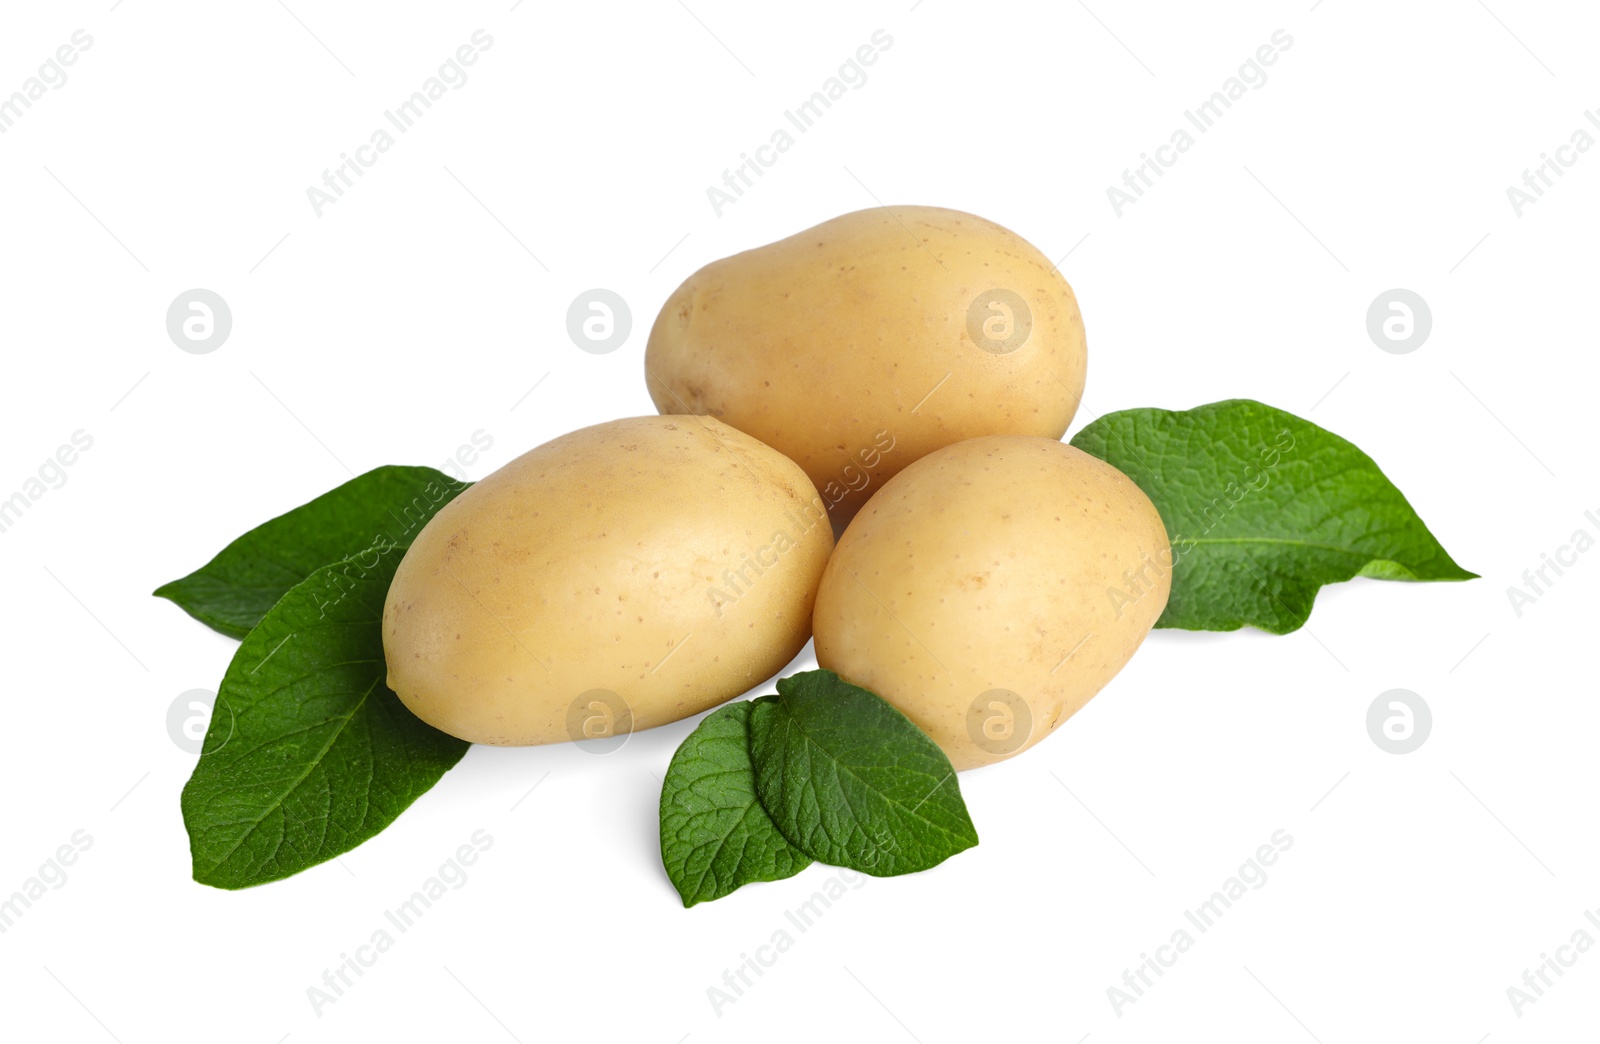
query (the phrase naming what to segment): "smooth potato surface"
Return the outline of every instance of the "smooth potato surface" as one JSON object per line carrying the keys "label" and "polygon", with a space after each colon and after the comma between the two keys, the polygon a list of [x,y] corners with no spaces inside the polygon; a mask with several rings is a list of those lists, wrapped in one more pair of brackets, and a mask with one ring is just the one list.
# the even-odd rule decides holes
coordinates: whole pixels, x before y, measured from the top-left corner
{"label": "smooth potato surface", "polygon": [[849,213],[778,242],[714,262],[689,277],[664,305],[651,331],[646,356],[648,390],[660,413],[710,414],[776,448],[799,463],[825,498],[836,528],[841,528],[887,479],[932,450],[979,435],[1009,433],[1061,438],[1075,413],[1084,386],[1086,357],[1083,323],[1073,290],[1048,258],[1016,234],[983,218],[944,208],[900,206]]}
{"label": "smooth potato surface", "polygon": [[444,732],[473,742],[516,745],[599,737],[661,725],[697,713],[750,689],[781,669],[807,643],[815,591],[834,540],[819,498],[803,472],[781,454],[710,418],[662,416],[621,420],[573,432],[524,454],[464,492],[429,522],[404,556],[388,594],[382,625],[390,686],[413,713]]}
{"label": "smooth potato surface", "polygon": [[938,742],[959,770],[1002,760],[1031,747],[1095,695],[1128,662],[1165,606],[1170,586],[1171,550],[1159,513],[1143,492],[1119,470],[1068,445],[1035,436],[986,436],[930,453],[890,480],[846,530],[825,570],[813,617],[818,663],[889,700]]}

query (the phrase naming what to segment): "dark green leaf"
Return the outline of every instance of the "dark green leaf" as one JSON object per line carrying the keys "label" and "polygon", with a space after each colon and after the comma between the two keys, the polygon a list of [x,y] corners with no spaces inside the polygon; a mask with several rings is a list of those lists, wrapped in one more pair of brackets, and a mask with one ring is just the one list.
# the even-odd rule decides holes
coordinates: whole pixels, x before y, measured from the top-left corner
{"label": "dark green leaf", "polygon": [[319,568],[371,548],[393,547],[405,550],[429,518],[468,486],[428,467],[390,466],[372,470],[238,537],[206,565],[187,576],[158,588],[153,594],[171,600],[201,622],[226,635],[242,639],[288,590]]}
{"label": "dark green leaf", "polygon": [[1070,444],[1108,462],[1129,476],[1155,503],[1169,532],[1175,558],[1169,602],[1156,626],[1202,630],[1233,630],[1248,624],[1279,635],[1303,626],[1321,586],[1361,576],[1391,580],[1465,580],[1477,576],[1457,565],[1370,457],[1346,440],[1289,413],[1249,400],[1228,400],[1185,411],[1134,409],[1105,415],[1078,432]]}
{"label": "dark green leaf", "polygon": [[660,829],[663,864],[686,907],[725,896],[746,883],[778,880],[795,875],[812,861],[786,841],[757,799],[749,747],[748,722],[753,705],[747,701],[723,706],[704,719],[679,747],[667,770],[660,802]]}
{"label": "dark green leaf", "polygon": [[469,745],[420,722],[387,687],[381,624],[385,596],[403,552],[391,547],[386,553],[370,551],[315,571],[280,600],[242,642],[223,680],[200,760],[182,795],[182,811],[191,844],[195,880],[231,890],[282,878],[342,854],[382,830],[462,757]]}
{"label": "dark green leaf", "polygon": [[905,716],[877,695],[843,681],[831,671],[815,670],[778,681],[778,695],[755,700],[749,725],[757,794],[785,838],[814,859],[881,877],[922,871],[979,842],[961,795],[955,772],[942,750]]}

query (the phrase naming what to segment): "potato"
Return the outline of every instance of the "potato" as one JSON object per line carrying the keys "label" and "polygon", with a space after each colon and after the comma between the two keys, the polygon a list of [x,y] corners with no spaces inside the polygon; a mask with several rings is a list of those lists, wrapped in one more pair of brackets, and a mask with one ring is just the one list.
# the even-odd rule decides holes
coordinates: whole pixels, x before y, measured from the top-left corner
{"label": "potato", "polygon": [[889,700],[940,744],[958,770],[1000,761],[1034,745],[1094,696],[1132,656],[1167,603],[1172,559],[1168,538],[1156,507],[1130,479],[1108,464],[1060,442],[1030,436],[986,436],[934,451],[889,480],[846,531],[823,575],[813,619],[818,663]]}
{"label": "potato", "polygon": [[739,695],[775,674],[806,645],[816,588],[834,541],[820,498],[799,467],[776,451],[714,420],[697,417],[647,417],[614,421],[568,434],[524,454],[461,494],[426,525],[402,560],[388,594],[382,623],[389,685],[416,716],[447,733],[477,743],[521,745],[614,735],[676,721]]}
{"label": "potato", "polygon": [[1048,258],[1011,231],[969,213],[930,207],[882,207],[844,215],[778,242],[711,263],[687,279],[665,303],[651,331],[646,354],[647,386],[660,413],[710,414],[763,441],[798,462],[825,499],[838,530],[887,479],[930,451],[987,433],[1062,437],[1077,408],[1084,384],[1086,360],[1083,323],[1072,289]]}

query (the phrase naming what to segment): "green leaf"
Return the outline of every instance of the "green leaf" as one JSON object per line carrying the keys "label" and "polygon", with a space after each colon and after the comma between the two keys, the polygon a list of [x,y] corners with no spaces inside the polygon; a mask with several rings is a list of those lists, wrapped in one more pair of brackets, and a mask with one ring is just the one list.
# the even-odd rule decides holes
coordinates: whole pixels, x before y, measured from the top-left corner
{"label": "green leaf", "polygon": [[755,699],[749,726],[758,797],[788,841],[814,859],[880,877],[922,871],[979,842],[952,766],[940,748],[905,716],[876,694],[846,683],[830,670],[815,670],[777,681],[778,695]]}
{"label": "green leaf", "polygon": [[462,757],[470,744],[437,731],[413,716],[384,684],[386,674],[381,626],[385,596],[403,552],[394,548],[358,555],[313,572],[279,601],[241,643],[223,679],[200,760],[182,793],[182,813],[190,838],[195,881],[234,890],[282,878],[347,852],[388,825]]}
{"label": "green leaf", "polygon": [[395,547],[404,550],[431,516],[468,486],[428,467],[390,466],[374,469],[301,506],[256,527],[232,542],[207,564],[187,576],[158,588],[153,594],[171,600],[197,620],[230,637],[243,638],[288,590],[319,568],[371,548]]}
{"label": "green leaf", "polygon": [[1365,453],[1346,440],[1296,416],[1251,400],[1228,400],[1185,411],[1134,409],[1105,415],[1078,432],[1070,444],[1108,462],[1129,476],[1156,504],[1171,539],[1175,558],[1169,602],[1156,627],[1233,631],[1247,624],[1280,635],[1304,625],[1320,587],[1359,576],[1408,581],[1467,580],[1477,575],[1461,568],[1437,541],[1408,502]]}
{"label": "green leaf", "polygon": [[686,907],[725,896],[747,883],[778,880],[795,875],[812,861],[785,840],[757,798],[749,744],[748,723],[753,703],[739,702],[723,706],[704,719],[679,747],[669,766],[663,785],[660,807],[660,833],[663,864]]}

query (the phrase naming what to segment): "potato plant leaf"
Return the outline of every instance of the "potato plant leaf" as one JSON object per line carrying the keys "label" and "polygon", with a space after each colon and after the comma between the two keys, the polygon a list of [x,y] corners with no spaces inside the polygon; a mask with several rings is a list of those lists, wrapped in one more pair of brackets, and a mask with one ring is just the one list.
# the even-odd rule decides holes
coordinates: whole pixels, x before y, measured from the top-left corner
{"label": "potato plant leaf", "polygon": [[238,537],[199,570],[156,589],[154,595],[169,599],[199,621],[230,637],[243,638],[286,592],[317,569],[370,548],[394,547],[405,550],[429,518],[468,486],[430,467],[390,466],[374,469]]}
{"label": "potato plant leaf", "polygon": [[181,796],[182,813],[190,839],[195,881],[220,888],[237,889],[286,877],[348,851],[386,827],[463,756],[469,745],[430,727],[411,714],[387,687],[381,624],[385,596],[403,552],[393,546],[384,552],[370,551],[316,570],[283,596],[241,643],[222,681],[200,759]]}
{"label": "potato plant leaf", "polygon": [[706,717],[678,748],[671,761],[663,785],[660,806],[660,835],[663,864],[686,907],[723,897],[747,883],[778,880],[795,875],[812,861],[785,840],[757,798],[749,745],[748,723],[753,704],[747,701],[725,705]]}
{"label": "potato plant leaf", "polygon": [[1226,631],[1250,625],[1275,634],[1293,632],[1305,623],[1320,587],[1356,577],[1414,581],[1464,580],[1476,577],[1455,562],[1373,460],[1350,442],[1304,419],[1252,400],[1228,400],[1185,411],[1131,409],[1101,416],[1078,433],[1070,443],[1122,470],[1151,498],[1165,523],[1174,551],[1171,595],[1157,627]]}
{"label": "potato plant leaf", "polygon": [[942,750],[911,721],[879,696],[846,682],[829,670],[814,670],[777,681],[778,695],[755,699],[749,725],[757,795],[778,828],[793,846],[815,859],[880,877],[922,871],[979,842],[952,766]]}

